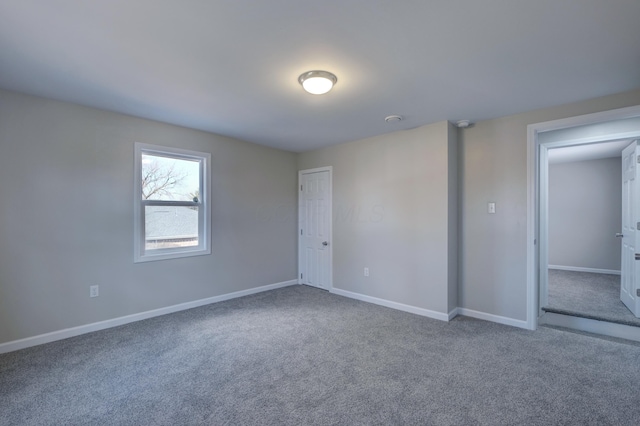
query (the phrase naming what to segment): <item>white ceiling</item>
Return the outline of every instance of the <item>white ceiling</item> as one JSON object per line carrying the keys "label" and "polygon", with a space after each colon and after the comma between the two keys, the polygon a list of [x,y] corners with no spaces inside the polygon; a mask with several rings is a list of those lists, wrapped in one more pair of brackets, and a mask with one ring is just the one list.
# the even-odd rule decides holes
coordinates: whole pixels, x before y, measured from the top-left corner
{"label": "white ceiling", "polygon": [[[444,120],[468,119],[476,121],[640,88],[640,0],[326,0],[322,1],[278,0],[0,0],[0,87],[111,110],[218,133],[297,152]],[[297,83],[298,74],[313,69],[329,70],[339,77],[335,89],[323,97],[306,94]],[[400,114],[406,119],[396,124],[384,123],[385,115]]]}

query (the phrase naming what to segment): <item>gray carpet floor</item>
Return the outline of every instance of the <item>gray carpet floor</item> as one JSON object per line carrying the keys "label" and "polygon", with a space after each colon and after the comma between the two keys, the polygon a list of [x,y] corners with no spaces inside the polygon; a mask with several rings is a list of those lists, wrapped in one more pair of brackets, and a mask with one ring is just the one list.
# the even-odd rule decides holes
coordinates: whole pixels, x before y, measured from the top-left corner
{"label": "gray carpet floor", "polygon": [[549,269],[549,293],[548,298],[549,306],[542,308],[546,311],[584,317],[588,318],[640,327],[640,319],[635,317],[620,300],[620,276],[616,275],[569,271]]}
{"label": "gray carpet floor", "polygon": [[358,301],[303,286],[293,286],[163,316],[7,354],[0,355],[0,425],[399,425],[636,425],[640,416],[640,346],[542,327],[534,332],[463,317],[446,323]]}

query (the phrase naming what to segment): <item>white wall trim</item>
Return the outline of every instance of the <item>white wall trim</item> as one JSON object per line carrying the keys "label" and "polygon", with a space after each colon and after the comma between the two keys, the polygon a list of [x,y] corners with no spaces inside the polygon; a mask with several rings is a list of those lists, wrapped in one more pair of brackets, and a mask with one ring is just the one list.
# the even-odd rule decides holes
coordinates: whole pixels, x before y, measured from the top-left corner
{"label": "white wall trim", "polygon": [[449,312],[448,317],[448,321],[450,321],[460,314],[459,312],[460,308],[457,307],[455,308]]}
{"label": "white wall trim", "polygon": [[527,328],[534,331],[537,327],[537,323],[539,307],[539,283],[537,266],[539,265],[539,255],[537,243],[538,228],[537,205],[537,169],[538,165],[537,146],[537,134],[538,130],[530,124],[527,128],[527,220],[526,228],[527,230],[527,254],[526,269],[527,289],[526,293],[527,297],[526,310]]}
{"label": "white wall trim", "polygon": [[297,284],[297,280],[291,280],[282,282],[230,293],[175,305],[102,321],[52,332],[22,339],[12,341],[0,344],[0,354],[14,351],[59,340],[114,327],[159,316],[236,298]]}
{"label": "white wall trim", "polygon": [[[549,131],[636,117],[640,117],[640,106],[633,106],[624,108],[605,111],[562,119],[527,125],[527,275],[527,322],[527,328],[533,330],[537,328],[540,312],[539,308],[540,288],[539,277],[540,267],[544,266],[546,271],[546,265],[541,265],[539,254],[540,237],[539,232],[539,171],[540,167],[538,133]],[[592,143],[611,139],[611,134],[597,139],[586,139],[567,141],[565,146],[581,143]],[[625,137],[635,137],[630,134],[625,134]],[[559,146],[555,142],[553,146]]]}
{"label": "white wall trim", "polygon": [[549,269],[569,271],[580,272],[597,273],[604,274],[617,275],[621,275],[621,271],[619,270],[599,269],[595,268],[577,267],[572,266],[552,265],[548,265]]}
{"label": "white wall trim", "polygon": [[[557,130],[585,125],[638,117],[640,116],[640,105],[633,106],[610,110],[554,120],[533,124],[538,132],[543,132],[553,130]],[[609,139],[607,137],[602,140]]]}
{"label": "white wall trim", "polygon": [[520,328],[529,329],[527,321],[518,320],[459,307],[452,310],[447,314],[413,306],[352,292],[340,289],[334,288],[330,292],[338,295],[394,309],[447,322],[460,315],[502,324]]}
{"label": "white wall trim", "polygon": [[430,310],[413,306],[378,298],[344,290],[335,288],[331,288],[331,293],[350,298],[378,305],[427,317],[443,321],[449,321],[449,314]]}
{"label": "white wall trim", "polygon": [[629,326],[629,325],[606,322],[587,318],[564,315],[555,313],[547,312],[540,319],[540,324],[545,324],[555,326],[568,328],[581,331],[636,341],[640,342],[640,327]]}
{"label": "white wall trim", "polygon": [[458,314],[460,315],[488,321],[511,326],[520,328],[529,329],[528,322],[526,321],[495,315],[477,311],[465,308],[458,308]]}

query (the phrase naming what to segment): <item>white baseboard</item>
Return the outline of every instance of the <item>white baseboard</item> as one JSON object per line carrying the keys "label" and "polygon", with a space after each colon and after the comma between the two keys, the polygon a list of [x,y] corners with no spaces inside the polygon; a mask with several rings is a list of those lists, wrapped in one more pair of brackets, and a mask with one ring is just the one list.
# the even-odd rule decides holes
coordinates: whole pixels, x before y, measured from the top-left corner
{"label": "white baseboard", "polygon": [[457,308],[457,314],[460,315],[488,321],[502,324],[520,328],[529,329],[526,321],[490,314],[469,309],[465,308]]}
{"label": "white baseboard", "polygon": [[339,289],[334,288],[329,291],[335,294],[366,302],[375,304],[427,317],[443,321],[450,321],[458,315],[466,316],[488,321],[516,327],[520,328],[529,329],[526,321],[518,320],[459,307],[452,310],[447,314],[387,300]]}
{"label": "white baseboard", "polygon": [[601,321],[585,318],[559,314],[550,312],[546,312],[539,320],[539,324],[544,324],[572,329],[586,332],[620,338],[640,342],[640,327],[636,327],[627,325]]}
{"label": "white baseboard", "polygon": [[552,265],[548,265],[548,269],[562,270],[569,271],[582,272],[595,273],[615,275],[621,275],[621,271],[617,270],[601,269],[594,268],[576,267],[570,266]]}
{"label": "white baseboard", "polygon": [[455,308],[449,312],[448,317],[448,321],[450,321],[455,318],[455,317],[459,315],[459,309],[461,309],[457,307]]}
{"label": "white baseboard", "polygon": [[329,292],[342,296],[378,305],[427,317],[443,321],[449,321],[449,314],[439,312],[413,306],[378,298],[344,290],[333,288]]}
{"label": "white baseboard", "polygon": [[0,354],[72,337],[88,333],[118,326],[146,319],[202,306],[266,291],[297,284],[299,282],[296,279],[282,282],[249,289],[184,303],[125,316],[89,324],[56,331],[0,344]]}

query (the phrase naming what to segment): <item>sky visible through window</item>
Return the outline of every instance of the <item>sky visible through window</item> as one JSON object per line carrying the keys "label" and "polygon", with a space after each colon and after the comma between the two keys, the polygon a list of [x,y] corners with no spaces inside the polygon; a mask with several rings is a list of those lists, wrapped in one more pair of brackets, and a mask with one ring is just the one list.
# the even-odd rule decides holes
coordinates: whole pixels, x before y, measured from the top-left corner
{"label": "sky visible through window", "polygon": [[170,158],[157,155],[142,154],[142,198],[152,200],[181,201],[193,201],[194,197],[200,198],[199,191],[199,162],[190,160]]}

